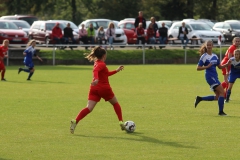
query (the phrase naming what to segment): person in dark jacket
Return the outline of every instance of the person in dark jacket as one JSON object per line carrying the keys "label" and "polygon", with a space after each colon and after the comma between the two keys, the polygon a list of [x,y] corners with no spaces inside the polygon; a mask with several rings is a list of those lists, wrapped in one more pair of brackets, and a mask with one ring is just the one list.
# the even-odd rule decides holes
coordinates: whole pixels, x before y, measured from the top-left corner
{"label": "person in dark jacket", "polygon": [[[162,25],[161,29],[160,27],[158,31],[159,33],[159,41],[161,45],[166,44],[168,35],[168,28],[165,27],[165,23],[163,21]],[[159,47],[161,50],[163,46],[159,46]]]}
{"label": "person in dark jacket", "polygon": [[[75,40],[73,34],[73,30],[70,26],[70,22],[69,24],[68,22],[67,27],[64,28],[64,39],[66,44],[73,43],[71,44],[75,44]],[[70,47],[71,49],[73,48],[71,47]]]}
{"label": "person in dark jacket", "polygon": [[156,39],[156,34],[158,30],[158,24],[156,22],[155,17],[151,17],[150,20],[153,25],[154,32],[155,32],[154,36]]}
{"label": "person in dark jacket", "polygon": [[138,27],[140,22],[141,24],[142,22],[142,26],[145,30],[146,28],[146,20],[143,16],[143,12],[141,11],[139,11],[139,15],[135,20],[135,21],[134,25],[137,30]]}
{"label": "person in dark jacket", "polygon": [[[188,32],[188,30],[185,26],[185,22],[182,22],[182,25],[179,29],[178,39],[180,39],[182,43],[184,50],[185,48],[185,47],[188,43],[189,40],[187,36]],[[186,40],[185,42],[184,44],[184,40]]]}

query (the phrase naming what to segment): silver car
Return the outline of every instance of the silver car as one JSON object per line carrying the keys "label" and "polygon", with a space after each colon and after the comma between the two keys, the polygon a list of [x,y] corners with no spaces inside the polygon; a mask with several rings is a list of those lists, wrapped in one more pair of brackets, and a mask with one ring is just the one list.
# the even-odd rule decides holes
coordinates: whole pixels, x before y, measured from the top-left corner
{"label": "silver car", "polygon": [[[198,43],[199,44],[203,43],[208,40],[210,40],[217,44],[220,35],[222,37],[221,40],[223,43],[225,40],[223,34],[217,31],[212,30],[212,28],[207,24],[203,22],[195,21],[188,21],[184,23],[189,32],[187,36],[189,38],[187,39],[196,38],[201,39],[196,42],[197,41],[191,41],[192,44]],[[180,27],[182,26],[182,22],[176,22],[172,24],[172,25],[168,31],[168,37],[171,38],[178,38],[179,28]],[[179,41],[180,43],[180,40]]]}

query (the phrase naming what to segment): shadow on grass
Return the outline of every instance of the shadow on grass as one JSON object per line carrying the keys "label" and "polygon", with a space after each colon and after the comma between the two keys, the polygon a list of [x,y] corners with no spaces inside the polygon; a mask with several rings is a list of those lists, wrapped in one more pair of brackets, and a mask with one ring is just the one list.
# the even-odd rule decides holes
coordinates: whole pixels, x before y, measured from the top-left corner
{"label": "shadow on grass", "polygon": [[198,149],[200,148],[193,146],[185,145],[179,144],[181,143],[173,142],[163,141],[152,137],[146,136],[142,133],[140,132],[135,132],[133,133],[128,133],[128,135],[142,138],[141,139],[135,138],[130,137],[132,138],[115,137],[107,136],[108,137],[104,136],[94,136],[80,135],[76,135],[74,136],[87,137],[106,139],[120,139],[132,141],[144,142],[157,144],[169,146],[179,148],[185,148],[194,149]]}
{"label": "shadow on grass", "polygon": [[25,82],[23,81],[14,81],[8,80],[4,83],[9,83],[7,82],[13,83],[30,83],[35,84],[40,82],[41,83],[53,83],[66,84],[66,82],[62,82],[58,81],[59,82],[47,81],[34,80],[28,81],[26,80]]}

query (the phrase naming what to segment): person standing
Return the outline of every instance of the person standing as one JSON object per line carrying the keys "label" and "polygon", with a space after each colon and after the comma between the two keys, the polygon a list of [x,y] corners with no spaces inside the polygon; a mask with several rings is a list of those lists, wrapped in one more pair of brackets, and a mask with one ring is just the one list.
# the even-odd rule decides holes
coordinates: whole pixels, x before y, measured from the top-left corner
{"label": "person standing", "polygon": [[[70,23],[67,23],[67,25],[64,29],[63,32],[64,30],[64,40],[66,44],[70,44],[69,43],[75,44],[75,40],[73,34],[73,30],[70,26]],[[74,49],[72,47],[69,48]]]}
{"label": "person standing", "polygon": [[[180,29],[179,30],[178,39],[180,39],[184,49],[185,49],[185,48],[189,41],[188,36],[187,38],[188,30],[186,26],[185,27],[185,22],[182,22],[182,26],[178,28]],[[185,44],[184,42],[185,39]]]}
{"label": "person standing", "polygon": [[[226,52],[224,57],[222,61],[221,60],[221,64],[223,64],[227,63],[230,58],[234,56],[234,52],[238,47],[240,44],[240,37],[235,37],[232,42],[232,44],[228,49]],[[224,80],[221,84],[223,87],[225,91],[226,89],[225,94],[225,98],[226,96],[226,92],[228,88],[228,79],[230,70],[230,66],[227,67],[222,69],[222,75],[224,76]]]}
{"label": "person standing", "polygon": [[156,22],[155,17],[151,17],[150,20],[152,24],[152,28],[153,28],[155,33],[154,36],[156,39],[156,35],[158,30],[158,24]]}
{"label": "person standing", "polygon": [[33,56],[37,57],[41,62],[43,60],[36,54],[35,45],[36,47],[36,42],[34,39],[28,42],[30,43],[27,44],[27,48],[23,53],[24,57],[25,55],[24,62],[25,66],[29,69],[23,68],[19,68],[18,70],[18,74],[22,71],[29,73],[27,80],[31,80],[32,75],[33,75],[35,70],[34,68],[34,64],[32,58]]}
{"label": "person standing", "polygon": [[163,21],[162,25],[161,29],[160,27],[158,31],[159,33],[159,41],[161,45],[160,47],[159,45],[159,47],[161,50],[163,46],[162,45],[166,44],[168,35],[168,30],[165,26],[165,24]]}
{"label": "person standing", "polygon": [[71,120],[70,131],[73,135],[76,126],[79,122],[80,121],[93,110],[96,105],[101,99],[102,98],[106,101],[110,102],[114,109],[119,121],[120,126],[122,130],[126,130],[123,122],[121,106],[119,105],[118,101],[111,88],[109,82],[108,77],[115,74],[124,69],[124,66],[119,66],[116,70],[112,71],[109,71],[105,63],[107,56],[106,50],[100,47],[95,47],[91,52],[90,54],[85,57],[91,62],[95,61],[94,62],[93,73],[93,79],[91,83],[90,90],[88,96],[88,102],[86,107],[81,110],[75,119]]}
{"label": "person standing", "polygon": [[234,57],[231,57],[228,62],[228,64],[232,64],[229,66],[231,67],[230,72],[228,79],[229,85],[227,91],[226,99],[225,102],[228,103],[229,101],[229,100],[231,93],[232,88],[237,78],[240,78],[240,50],[238,49],[234,51]]}
{"label": "person standing", "polygon": [[143,12],[141,11],[139,11],[139,14],[137,18],[135,18],[135,20],[134,25],[137,30],[138,27],[140,22],[141,24],[142,22],[142,26],[145,30],[146,28],[146,20],[143,16]]}
{"label": "person standing", "polygon": [[210,87],[210,89],[214,91],[215,95],[205,96],[202,97],[198,96],[196,97],[194,105],[195,105],[195,109],[199,103],[199,102],[204,101],[209,101],[218,100],[218,103],[219,111],[218,115],[223,116],[227,115],[228,114],[224,113],[224,91],[222,86],[219,80],[218,79],[218,75],[216,69],[217,66],[220,70],[221,69],[227,66],[228,64],[221,65],[219,60],[216,54],[212,53],[213,43],[212,41],[207,41],[201,46],[200,50],[200,54],[201,56],[199,62],[198,61],[197,71],[200,71],[205,70],[205,78]]}
{"label": "person standing", "polygon": [[115,34],[115,27],[113,22],[111,22],[111,24],[110,22],[106,31],[106,35],[108,40],[109,46],[110,44],[110,49],[113,50],[114,49],[113,44],[114,39],[116,35]]}
{"label": "person standing", "polygon": [[8,57],[7,50],[8,52],[9,40],[7,39],[5,39],[0,47],[0,67],[1,77],[1,81],[6,81],[6,79],[4,78],[6,70],[4,63],[4,58],[7,58]]}

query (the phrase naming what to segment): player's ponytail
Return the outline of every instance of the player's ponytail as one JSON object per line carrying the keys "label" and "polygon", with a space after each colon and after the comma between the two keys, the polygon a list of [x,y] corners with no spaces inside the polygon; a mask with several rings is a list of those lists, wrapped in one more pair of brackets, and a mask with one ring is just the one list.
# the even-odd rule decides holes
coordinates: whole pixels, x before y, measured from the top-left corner
{"label": "player's ponytail", "polygon": [[27,47],[31,46],[33,42],[36,42],[35,39],[33,39],[27,43]]}
{"label": "player's ponytail", "polygon": [[84,58],[86,58],[91,62],[96,60],[97,59],[101,59],[103,56],[104,55],[106,54],[106,50],[102,48],[99,46],[94,48],[93,48],[91,52],[89,53],[91,54],[86,54],[88,55]]}

